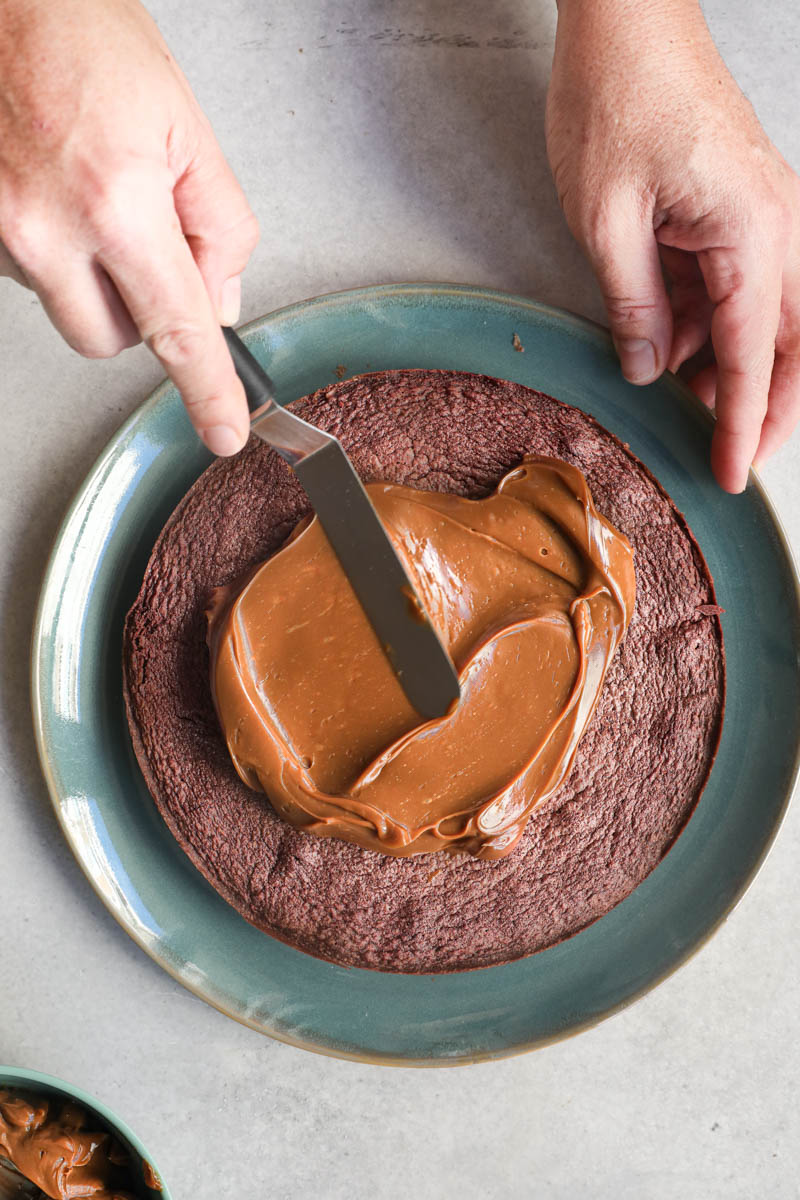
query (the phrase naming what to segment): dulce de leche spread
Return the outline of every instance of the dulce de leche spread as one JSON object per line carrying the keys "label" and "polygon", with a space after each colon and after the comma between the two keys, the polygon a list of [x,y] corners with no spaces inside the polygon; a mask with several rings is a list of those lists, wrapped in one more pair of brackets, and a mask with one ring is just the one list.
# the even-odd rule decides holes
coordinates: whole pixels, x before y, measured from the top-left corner
{"label": "dulce de leche spread", "polygon": [[342,838],[370,849],[399,856],[448,849],[487,858],[501,858],[517,844],[533,808],[557,788],[570,769],[578,743],[596,704],[608,666],[633,614],[635,586],[630,543],[596,512],[585,478],[576,468],[550,458],[526,457],[486,499],[472,500],[384,483],[368,484],[371,498],[459,672],[462,698],[446,717],[424,722],[409,704],[316,518],[299,526],[290,540],[238,589],[217,589],[209,616],[212,691],[235,770],[250,787],[263,790],[281,817],[312,834]]}
{"label": "dulce de leche spread", "polygon": [[58,1200],[92,1197],[96,1200],[133,1200],[132,1193],[119,1189],[117,1181],[126,1182],[127,1155],[108,1133],[91,1131],[86,1112],[75,1103],[55,1101],[48,1097],[30,1096],[7,1089],[0,1089],[0,1154],[9,1160],[21,1174],[37,1186],[45,1196]]}

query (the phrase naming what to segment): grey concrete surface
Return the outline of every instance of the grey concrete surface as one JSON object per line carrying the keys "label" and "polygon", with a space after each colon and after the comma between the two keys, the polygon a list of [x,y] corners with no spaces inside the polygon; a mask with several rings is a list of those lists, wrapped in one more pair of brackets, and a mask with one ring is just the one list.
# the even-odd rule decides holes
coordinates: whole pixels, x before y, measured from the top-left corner
{"label": "grey concrete surface", "polygon": [[[795,806],[759,879],[726,925],[697,957],[637,1005],[576,1039],[516,1060],[448,1071],[395,1070],[329,1060],[279,1045],[231,1022],[179,987],[134,946],[106,913],[81,875],[55,825],[36,760],[28,710],[28,647],[39,582],[51,541],[69,498],[109,436],[159,380],[160,370],[140,347],[111,362],[84,362],[58,341],[34,298],[3,279],[0,283],[0,385],[3,468],[0,474],[0,561],[2,672],[0,751],[0,1061],[52,1071],[96,1092],[125,1116],[152,1149],[179,1200],[321,1197],[325,1200],[548,1197],[554,1200],[735,1200],[798,1197],[800,982],[798,960],[800,813]],[[156,0],[153,10],[206,110],[259,215],[264,236],[246,277],[244,318],[317,293],[374,282],[426,278],[492,285],[600,317],[599,294],[560,217],[545,162],[542,115],[555,24],[550,0],[406,0],[298,0],[290,6],[256,0]],[[708,0],[707,16],[727,60],[786,158],[800,167],[800,10],[794,0],[759,6],[741,0]],[[800,547],[800,436],[764,473],[796,547]]]}

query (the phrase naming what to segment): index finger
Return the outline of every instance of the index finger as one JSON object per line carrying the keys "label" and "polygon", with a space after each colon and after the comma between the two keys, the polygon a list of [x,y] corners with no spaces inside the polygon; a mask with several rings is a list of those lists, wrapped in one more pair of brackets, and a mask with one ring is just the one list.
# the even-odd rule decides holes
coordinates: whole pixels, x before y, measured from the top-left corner
{"label": "index finger", "polygon": [[711,336],[717,364],[716,393],[716,424],[713,436],[711,458],[713,473],[722,487],[733,494],[743,491],[747,483],[748,473],[759,444],[761,428],[766,414],[780,312],[781,294],[781,261],[775,252],[760,256],[752,244],[748,249],[722,247],[699,252],[698,258],[710,298],[715,305],[711,326]]}
{"label": "index finger", "polygon": [[148,234],[138,242],[126,240],[103,252],[101,262],[115,285],[139,331],[180,392],[192,424],[209,449],[215,454],[230,455],[241,449],[249,434],[249,416],[243,388],[237,377],[206,287],[173,211],[167,220],[148,222]]}

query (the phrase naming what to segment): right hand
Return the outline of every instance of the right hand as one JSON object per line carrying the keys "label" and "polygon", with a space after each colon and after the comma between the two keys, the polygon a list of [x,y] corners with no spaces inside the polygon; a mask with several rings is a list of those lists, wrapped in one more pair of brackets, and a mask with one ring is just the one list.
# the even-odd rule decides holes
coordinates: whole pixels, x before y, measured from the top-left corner
{"label": "right hand", "polygon": [[35,290],[54,325],[75,350],[90,357],[109,357],[144,339],[179,389],[194,427],[214,454],[235,454],[248,438],[248,407],[219,327],[238,320],[241,274],[258,239],[257,222],[218,145],[209,124],[149,15],[136,0],[0,0],[0,271]]}
{"label": "right hand", "polygon": [[[691,387],[717,413],[710,458],[718,483],[730,493],[744,490],[751,462],[761,463],[788,438],[800,420],[800,180],[772,145],[717,52],[696,0],[560,0],[556,49],[547,107],[548,149],[558,191],[570,227],[586,251],[604,294],[609,321],[625,375],[632,383],[650,383],[666,368],[675,371],[705,347],[712,352],[710,365],[692,379]],[[671,279],[670,292],[665,288],[662,267]]]}

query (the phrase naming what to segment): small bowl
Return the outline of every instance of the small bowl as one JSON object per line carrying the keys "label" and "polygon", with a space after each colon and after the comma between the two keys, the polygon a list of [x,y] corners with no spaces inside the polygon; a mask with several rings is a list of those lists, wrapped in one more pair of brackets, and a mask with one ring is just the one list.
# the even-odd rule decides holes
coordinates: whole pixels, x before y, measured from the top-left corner
{"label": "small bowl", "polygon": [[[29,1095],[43,1096],[76,1101],[96,1119],[98,1128],[112,1134],[130,1156],[132,1180],[127,1189],[143,1200],[172,1200],[170,1192],[161,1180],[161,1175],[151,1156],[130,1128],[106,1106],[78,1088],[59,1079],[36,1071],[0,1065],[0,1088],[12,1088]],[[149,1166],[152,1176],[160,1181],[160,1187],[154,1189],[145,1183],[145,1163]]]}

